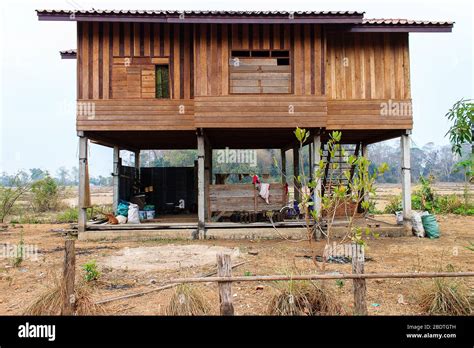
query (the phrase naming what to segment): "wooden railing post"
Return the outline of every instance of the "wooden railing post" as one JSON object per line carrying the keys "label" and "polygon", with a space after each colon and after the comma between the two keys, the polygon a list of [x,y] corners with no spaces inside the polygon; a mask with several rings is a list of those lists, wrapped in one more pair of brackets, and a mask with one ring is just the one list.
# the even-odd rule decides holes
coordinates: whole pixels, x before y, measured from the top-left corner
{"label": "wooden railing post", "polygon": [[[218,282],[219,291],[220,309],[220,315],[234,315],[234,308],[232,302],[232,282]],[[232,275],[231,257],[230,254],[217,254],[217,272],[219,277],[231,277]]]}
{"label": "wooden railing post", "polygon": [[75,239],[66,239],[65,244],[65,253],[63,270],[62,289],[62,302],[61,315],[73,315],[75,310],[75,296],[74,292],[75,274]]}
{"label": "wooden railing post", "polygon": [[[367,315],[366,296],[366,279],[353,279],[354,308],[354,315]],[[352,273],[359,274],[364,274],[364,263],[365,259],[363,246],[357,244],[353,244],[352,257]]]}

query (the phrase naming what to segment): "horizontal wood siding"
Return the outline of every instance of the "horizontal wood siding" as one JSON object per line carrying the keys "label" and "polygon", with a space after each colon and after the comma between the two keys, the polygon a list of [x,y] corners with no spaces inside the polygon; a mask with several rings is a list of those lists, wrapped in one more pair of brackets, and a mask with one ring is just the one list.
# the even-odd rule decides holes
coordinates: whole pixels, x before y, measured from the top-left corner
{"label": "horizontal wood siding", "polygon": [[195,129],[194,122],[194,104],[192,100],[150,99],[116,99],[112,100],[98,100],[94,101],[86,100],[79,100],[78,103],[94,105],[85,109],[89,112],[83,112],[79,111],[77,115],[77,130],[182,130],[191,130]]}
{"label": "horizontal wood siding", "polygon": [[410,85],[408,43],[408,33],[359,33],[329,32],[327,36],[327,51],[326,66],[327,72],[326,79],[328,99],[410,99]]}
{"label": "horizontal wood siding", "polygon": [[295,96],[291,95],[287,96],[280,95],[276,100],[274,96],[260,95],[262,96],[249,95],[241,96],[231,95],[224,97],[195,97],[195,121],[196,127],[220,128],[224,127],[239,128],[250,128],[255,127],[270,128],[275,127],[290,128],[298,126],[301,127],[325,127],[327,108],[325,97],[308,96]]}
{"label": "horizontal wood siding", "polygon": [[393,129],[411,129],[413,125],[411,105],[411,100],[391,100],[381,99],[379,100],[328,100],[327,107],[328,113],[326,126],[328,130],[348,130]]}
{"label": "horizontal wood siding", "polygon": [[221,185],[209,185],[209,191],[210,211],[215,212],[219,211],[221,212],[225,211],[229,212],[236,211],[250,211],[279,210],[287,202],[284,185],[280,184],[270,184],[269,195],[269,205],[260,197],[252,184],[225,184]]}
{"label": "horizontal wood siding", "polygon": [[[147,23],[122,23],[78,22],[78,99],[84,100],[91,99],[120,99],[124,97],[123,93],[113,96],[114,82],[123,80],[114,75],[114,58],[128,58],[132,60],[139,57],[169,57],[170,74],[171,78],[170,93],[171,99],[191,99],[194,93],[193,74],[193,24],[178,25]],[[135,88],[138,80],[130,77],[132,84],[129,88]],[[151,94],[145,93],[142,97],[149,98]],[[140,90],[136,91],[137,97],[141,95]],[[133,94],[128,97],[135,98]]]}

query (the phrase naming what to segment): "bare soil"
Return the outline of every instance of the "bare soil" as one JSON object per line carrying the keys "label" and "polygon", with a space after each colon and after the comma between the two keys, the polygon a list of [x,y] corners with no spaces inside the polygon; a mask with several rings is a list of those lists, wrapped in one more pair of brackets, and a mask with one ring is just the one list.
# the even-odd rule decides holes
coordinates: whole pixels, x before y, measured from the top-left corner
{"label": "bare soil", "polygon": [[[76,242],[77,268],[77,277],[83,277],[82,264],[95,259],[101,272],[100,279],[93,284],[93,297],[98,300],[151,289],[177,277],[199,276],[215,270],[215,252],[227,248],[234,251],[233,262],[247,259],[247,263],[232,270],[236,275],[305,274],[318,271],[312,261],[302,256],[311,254],[311,248],[316,248],[321,255],[324,242],[316,242],[310,247],[307,241],[268,240],[264,241],[237,240],[172,241],[163,240],[127,241]],[[441,238],[434,240],[411,237],[369,239],[367,254],[373,259],[365,264],[366,272],[408,272],[445,270],[449,264],[459,271],[474,271],[474,253],[465,248],[474,238],[474,217],[463,217],[451,215],[438,217],[442,232]],[[13,267],[11,258],[0,258],[0,315],[21,315],[27,306],[45,290],[51,281],[51,272],[60,273],[62,268],[64,239],[57,229],[67,229],[68,225],[25,225],[12,227],[0,232],[0,247],[18,244],[22,235],[26,245],[33,245],[38,247],[38,259],[26,258],[19,267]],[[367,280],[368,295],[367,299],[369,315],[412,315],[421,313],[418,303],[420,291],[431,280],[407,279]],[[276,292],[275,283],[240,282],[232,285],[236,315],[264,315],[271,298]],[[174,289],[169,289],[138,297],[112,302],[105,307],[108,314],[162,315]],[[336,295],[348,312],[352,312],[352,286],[349,280],[339,287],[335,281],[325,281],[325,286]],[[213,314],[218,314],[218,298],[217,285],[213,283],[194,284],[211,304]],[[325,271],[350,272],[352,267],[347,264],[328,264]],[[473,279],[467,282],[473,287]]]}

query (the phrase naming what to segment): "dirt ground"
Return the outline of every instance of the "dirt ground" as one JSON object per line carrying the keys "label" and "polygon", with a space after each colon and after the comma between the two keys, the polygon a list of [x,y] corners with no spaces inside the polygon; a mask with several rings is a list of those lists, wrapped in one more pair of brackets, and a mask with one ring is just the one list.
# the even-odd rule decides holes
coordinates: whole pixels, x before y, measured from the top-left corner
{"label": "dirt ground", "polygon": [[[138,241],[76,242],[77,276],[83,277],[82,265],[91,260],[96,260],[102,275],[93,286],[93,298],[99,300],[151,289],[162,285],[165,281],[179,277],[199,276],[215,270],[214,253],[226,248],[234,252],[233,263],[245,260],[249,262],[234,269],[233,275],[307,274],[317,272],[312,261],[301,256],[310,254],[310,248],[307,241],[268,240],[264,241],[238,240],[175,241],[164,240]],[[369,239],[367,254],[373,259],[365,264],[366,272],[400,272],[437,271],[450,265],[459,271],[474,271],[474,253],[465,248],[474,238],[474,217],[438,216],[442,233],[441,238],[436,240],[420,239],[413,237]],[[52,272],[60,273],[62,269],[64,238],[57,230],[67,228],[67,225],[25,225],[8,228],[0,233],[0,246],[17,245],[23,233],[24,244],[38,246],[38,256],[36,260],[28,258],[18,267],[13,267],[11,258],[0,258],[0,315],[20,315],[30,303],[46,289],[52,278]],[[418,304],[419,289],[430,280],[408,279],[367,280],[368,296],[368,310],[371,315],[409,315],[421,313]],[[270,298],[277,292],[274,283],[241,282],[233,284],[234,307],[237,315],[265,315]],[[169,289],[138,297],[112,302],[105,307],[107,314],[118,315],[163,315],[173,290]],[[334,280],[324,282],[343,304],[348,313],[352,312],[351,282],[346,280],[340,288]],[[212,314],[218,314],[218,298],[217,285],[213,283],[193,284],[206,297],[212,308]],[[347,264],[328,264],[326,271],[350,272],[351,266]],[[141,260],[143,267],[123,267],[121,256],[128,256],[129,265]],[[321,249],[324,242],[316,242],[312,246]],[[205,262],[200,259],[201,255],[206,255]],[[175,247],[176,253],[169,251]],[[473,287],[473,280],[468,281]]]}

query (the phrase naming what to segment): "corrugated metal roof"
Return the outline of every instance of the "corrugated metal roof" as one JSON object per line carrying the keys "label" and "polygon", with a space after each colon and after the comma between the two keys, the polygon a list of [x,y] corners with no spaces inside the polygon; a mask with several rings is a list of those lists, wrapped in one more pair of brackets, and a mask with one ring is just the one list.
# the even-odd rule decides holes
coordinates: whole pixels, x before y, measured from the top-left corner
{"label": "corrugated metal roof", "polygon": [[192,10],[188,11],[170,10],[99,10],[95,9],[89,10],[56,10],[37,10],[38,20],[67,21],[94,21],[99,19],[103,21],[120,22],[150,22],[175,23],[273,23],[328,24],[344,24],[361,23],[363,18],[364,12],[352,11],[202,11]]}
{"label": "corrugated metal roof", "polygon": [[62,59],[75,59],[77,56],[77,49],[70,49],[66,50],[62,50],[60,51],[60,55]]}
{"label": "corrugated metal roof", "polygon": [[440,21],[420,20],[398,19],[364,19],[362,23],[363,25],[367,24],[368,25],[431,25],[429,26],[438,25],[453,25],[454,23],[455,22],[447,21]]}
{"label": "corrugated metal roof", "polygon": [[51,10],[45,9],[43,10],[36,10],[38,14],[87,14],[108,15],[106,14],[123,15],[148,15],[152,16],[159,15],[179,15],[184,13],[186,15],[209,16],[263,16],[287,16],[291,14],[307,16],[326,16],[330,15],[339,16],[353,15],[357,16],[361,16],[366,12],[354,11],[226,11],[213,11],[191,10],[187,11],[173,10],[98,10],[94,9],[90,10],[57,10],[53,9]]}

